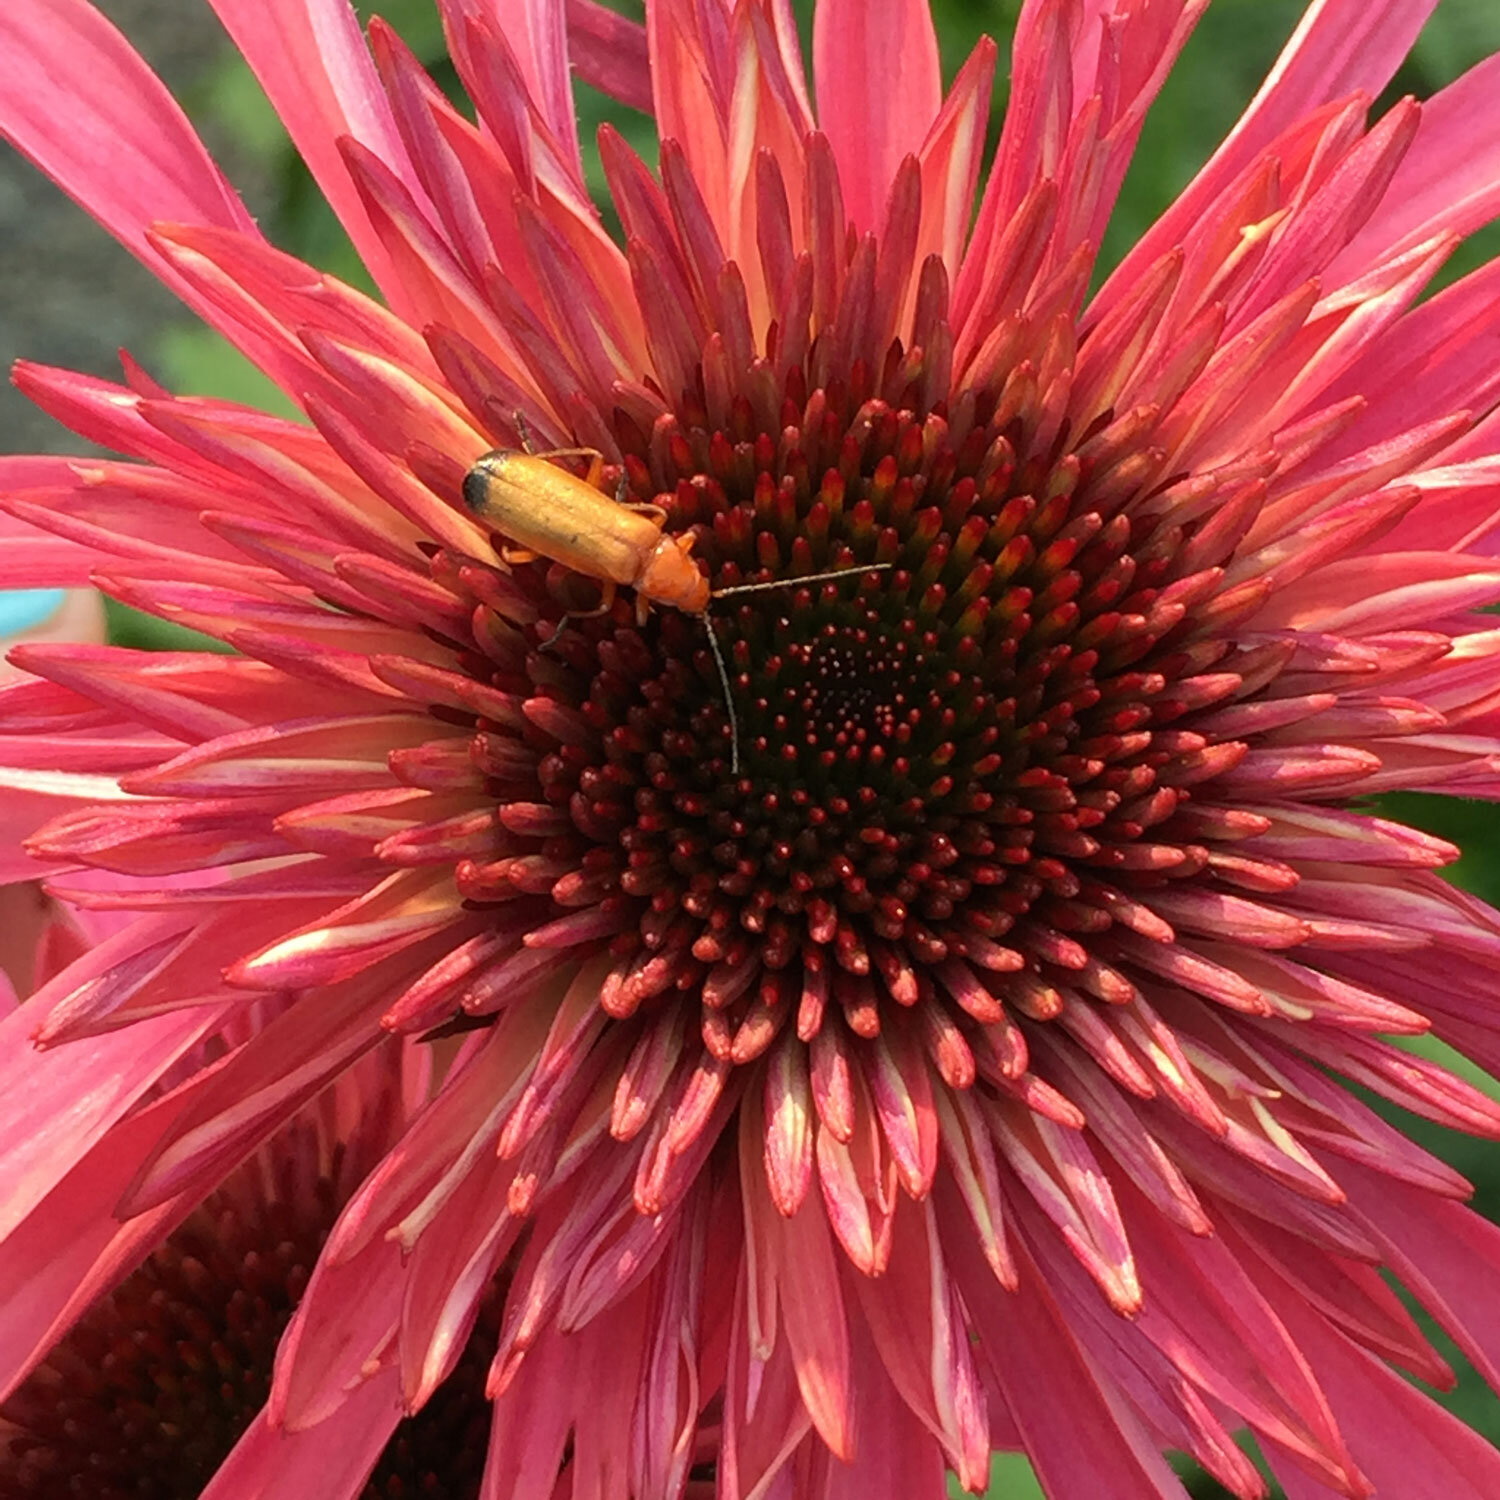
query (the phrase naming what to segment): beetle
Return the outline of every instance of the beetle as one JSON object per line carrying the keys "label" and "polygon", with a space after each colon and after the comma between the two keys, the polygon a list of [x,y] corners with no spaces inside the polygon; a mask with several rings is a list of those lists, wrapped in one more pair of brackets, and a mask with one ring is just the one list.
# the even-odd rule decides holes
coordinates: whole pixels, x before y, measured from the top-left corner
{"label": "beetle", "polygon": [[[545,556],[605,585],[599,613],[609,610],[619,585],[634,587],[638,595],[637,614],[643,622],[649,602],[671,605],[689,614],[706,615],[712,595],[709,582],[690,557],[692,535],[673,536],[663,533],[666,512],[654,505],[634,507],[624,502],[624,475],[620,493],[613,500],[596,488],[604,457],[595,449],[562,449],[543,454],[501,448],[482,455],[463,480],[464,502],[475,515],[518,543],[521,550],[507,552],[507,560],[519,562]],[[556,457],[586,457],[592,459],[587,477],[580,477],[549,461]]]}
{"label": "beetle", "polygon": [[[718,671],[731,730],[732,774],[739,771],[738,724],[725,659],[708,610],[712,599],[890,569],[892,563],[865,564],[790,578],[713,589],[691,556],[693,535],[665,534],[666,512],[659,505],[627,503],[625,476],[613,500],[596,486],[603,470],[603,455],[594,448],[570,448],[539,452],[500,448],[481,455],[464,477],[462,489],[466,505],[475,516],[519,545],[501,550],[507,561],[520,564],[542,556],[603,584],[603,598],[597,609],[563,616],[565,620],[608,612],[621,585],[635,589],[637,621],[644,623],[651,604],[668,605],[702,618]],[[590,459],[588,473],[581,477],[550,460],[569,457]]]}

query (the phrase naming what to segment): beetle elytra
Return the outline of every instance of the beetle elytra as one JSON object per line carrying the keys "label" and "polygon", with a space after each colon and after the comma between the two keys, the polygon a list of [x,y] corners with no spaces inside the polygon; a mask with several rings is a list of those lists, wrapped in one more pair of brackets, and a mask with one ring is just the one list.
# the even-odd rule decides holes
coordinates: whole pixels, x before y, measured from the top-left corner
{"label": "beetle elytra", "polygon": [[[664,535],[661,522],[666,518],[657,506],[635,509],[602,493],[595,485],[604,461],[596,449],[559,450],[544,455],[499,448],[480,457],[463,482],[464,499],[472,512],[531,554],[542,556],[601,582],[606,589],[601,611],[609,609],[618,585],[635,588],[642,619],[649,602],[668,604],[692,614],[705,614],[711,595],[708,581],[689,556],[693,538]],[[578,477],[548,460],[565,456],[588,456],[591,460],[588,477]]]}

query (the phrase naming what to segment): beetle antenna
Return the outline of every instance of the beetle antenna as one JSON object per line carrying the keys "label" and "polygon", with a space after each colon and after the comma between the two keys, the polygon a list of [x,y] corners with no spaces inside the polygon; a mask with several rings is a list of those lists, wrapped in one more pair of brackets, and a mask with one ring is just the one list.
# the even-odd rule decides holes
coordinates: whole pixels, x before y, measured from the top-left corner
{"label": "beetle antenna", "polygon": [[739,728],[727,668],[711,615],[705,612],[702,617],[719,676],[731,734],[731,773],[737,776],[739,772]]}
{"label": "beetle antenna", "polygon": [[[859,565],[792,578],[732,586],[713,591],[710,597],[714,598],[791,587],[805,583],[830,580],[857,574],[890,570],[895,564],[885,563]],[[739,749],[739,728],[727,668],[711,615],[706,610],[702,617],[719,676],[731,733],[731,773],[737,776],[740,768]]]}
{"label": "beetle antenna", "polygon": [[830,580],[857,574],[889,570],[895,565],[890,562],[873,564],[857,565],[845,568],[784,579],[759,582],[722,588],[713,591],[711,597],[715,598],[746,593],[793,587],[806,583]]}
{"label": "beetle antenna", "polygon": [[516,409],[513,413],[514,422],[523,452],[532,455],[535,451],[530,430],[530,425],[521,409]]}

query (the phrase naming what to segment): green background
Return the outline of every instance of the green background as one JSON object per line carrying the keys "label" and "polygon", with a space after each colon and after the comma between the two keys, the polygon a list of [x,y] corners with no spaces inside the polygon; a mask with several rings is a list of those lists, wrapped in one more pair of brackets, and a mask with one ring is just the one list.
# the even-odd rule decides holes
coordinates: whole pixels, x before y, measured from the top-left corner
{"label": "green background", "polygon": [[[1248,102],[1304,7],[1300,0],[1214,0],[1150,117],[1105,246],[1104,263],[1113,262],[1185,184]],[[359,284],[368,284],[326,206],[322,203],[248,71],[235,60],[207,66],[183,101],[212,140],[233,142],[237,158],[252,163],[259,182],[264,227],[276,243]],[[1378,108],[1407,93],[1425,98],[1500,46],[1500,4],[1493,0],[1446,0]],[[279,394],[212,334],[194,326],[165,328],[149,353],[154,368],[178,390],[221,395],[288,410]],[[1500,824],[1488,806],[1415,796],[1389,800],[1387,811],[1464,842],[1469,851],[1453,874],[1491,900],[1500,900]],[[934,0],[946,75],[950,78],[980,35],[987,32],[1007,47],[1020,0]],[[1444,1155],[1478,1185],[1478,1207],[1500,1218],[1500,1147],[1447,1134],[1418,1120],[1402,1119],[1403,1128]],[[391,20],[446,85],[453,86],[431,0],[390,0],[373,8]],[[612,118],[647,156],[653,154],[650,122],[578,86],[586,142],[602,119]],[[1448,1402],[1469,1421],[1500,1442],[1500,1402],[1468,1371]],[[133,644],[169,645],[182,639],[172,628],[119,609],[112,617],[116,638]],[[991,1496],[1022,1500],[1041,1495],[1024,1460],[1007,1457],[996,1460]],[[1446,280],[1500,252],[1500,235],[1489,229],[1464,245],[1445,273]],[[1223,1496],[1220,1487],[1184,1465],[1196,1497]],[[1003,81],[996,94],[990,144],[995,140],[1005,97]],[[1439,1334],[1436,1340],[1459,1369],[1467,1367]],[[1459,1061],[1458,1066],[1491,1090],[1493,1083]],[[590,166],[596,188],[601,184],[596,161]]]}

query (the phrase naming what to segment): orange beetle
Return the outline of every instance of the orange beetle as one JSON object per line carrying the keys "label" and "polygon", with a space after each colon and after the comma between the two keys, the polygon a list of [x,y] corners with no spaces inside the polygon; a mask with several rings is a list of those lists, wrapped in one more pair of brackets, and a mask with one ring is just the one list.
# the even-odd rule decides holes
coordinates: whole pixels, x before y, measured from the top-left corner
{"label": "orange beetle", "polygon": [[[602,468],[602,456],[595,449],[561,450],[544,455],[499,448],[480,457],[464,479],[464,501],[475,515],[515,541],[524,552],[508,554],[515,561],[526,560],[524,553],[546,557],[605,585],[601,612],[611,607],[617,586],[631,586],[638,594],[637,612],[642,619],[650,602],[671,605],[689,614],[706,615],[711,597],[710,583],[690,557],[692,535],[673,536],[663,533],[664,512],[655,505],[633,508],[600,492],[595,483]],[[589,476],[581,478],[549,461],[553,456],[591,456]]]}

